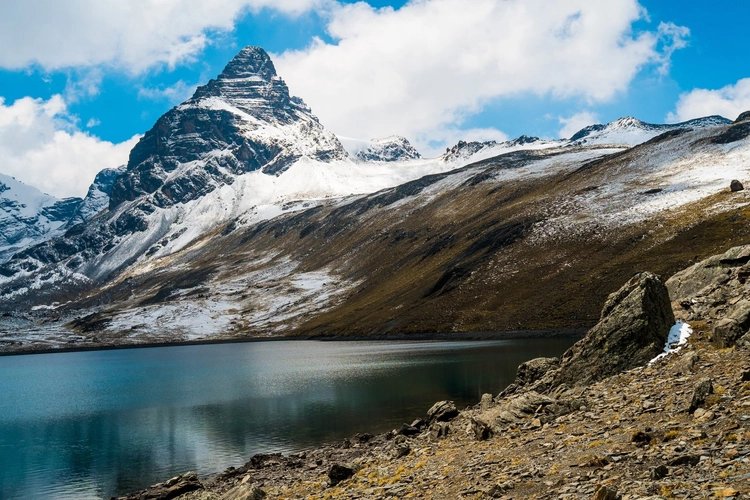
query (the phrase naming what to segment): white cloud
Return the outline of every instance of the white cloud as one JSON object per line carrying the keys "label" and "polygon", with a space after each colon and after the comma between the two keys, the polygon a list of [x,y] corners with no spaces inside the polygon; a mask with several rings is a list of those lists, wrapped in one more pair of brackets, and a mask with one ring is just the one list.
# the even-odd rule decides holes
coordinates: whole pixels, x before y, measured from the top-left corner
{"label": "white cloud", "polygon": [[47,101],[25,97],[7,106],[0,96],[0,172],[15,177],[19,180],[57,197],[83,196],[97,172],[104,168],[125,164],[130,150],[138,140],[137,136],[119,144],[104,141],[85,132],[78,131],[74,124],[76,120],[68,115],[66,105],[61,95],[55,95]]}
{"label": "white cloud", "polygon": [[195,92],[197,85],[192,85],[186,84],[183,80],[179,80],[173,85],[165,87],[150,88],[144,87],[139,90],[138,95],[141,98],[156,100],[166,100],[171,103],[180,103],[186,100]]}
{"label": "white cloud", "polygon": [[566,139],[571,137],[583,128],[593,124],[599,123],[599,118],[597,114],[587,111],[583,111],[567,118],[561,117],[558,118],[559,123],[563,125],[563,126],[559,132],[559,137],[562,139]]}
{"label": "white cloud", "polygon": [[455,128],[493,99],[512,98],[528,93],[558,97],[582,97],[590,103],[607,101],[626,89],[637,73],[645,66],[667,67],[669,54],[683,44],[687,31],[673,25],[663,25],[653,31],[633,33],[632,24],[646,15],[636,0],[565,0],[553,2],[546,0],[474,0],[469,4],[463,0],[413,0],[397,11],[391,8],[375,9],[365,3],[341,5],[332,10],[327,30],[336,42],[330,43],[317,39],[305,50],[289,51],[275,57],[276,66],[294,94],[302,96],[330,129],[343,136],[367,138],[397,134],[406,136],[418,144],[427,142],[431,133]]}
{"label": "white cloud", "polygon": [[233,29],[235,20],[249,10],[271,8],[285,13],[296,14],[323,4],[330,0],[138,0],[116,1],[86,0],[26,0],[0,2],[0,68],[19,69],[37,64],[48,70],[104,64],[138,73],[158,64],[174,65],[197,54],[209,43],[211,31],[227,31]]}
{"label": "white cloud", "polygon": [[720,115],[733,120],[741,113],[750,109],[750,77],[738,81],[733,85],[728,85],[720,89],[713,90],[703,89],[696,89],[681,95],[676,106],[676,111],[668,114],[667,122],[679,122],[712,115]]}

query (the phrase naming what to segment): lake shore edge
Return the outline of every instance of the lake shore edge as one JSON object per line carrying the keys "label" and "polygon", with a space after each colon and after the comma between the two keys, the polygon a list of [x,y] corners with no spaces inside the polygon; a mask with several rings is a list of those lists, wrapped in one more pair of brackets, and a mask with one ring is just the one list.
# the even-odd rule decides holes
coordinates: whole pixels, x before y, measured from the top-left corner
{"label": "lake shore edge", "polygon": [[132,349],[140,349],[242,343],[290,341],[319,341],[323,342],[342,341],[358,342],[369,341],[454,341],[509,340],[535,338],[581,338],[588,329],[582,328],[570,328],[568,329],[528,330],[473,332],[441,332],[406,334],[382,334],[358,336],[336,335],[292,336],[257,337],[243,337],[227,339],[203,339],[183,341],[129,344],[95,345],[75,346],[55,348],[23,349],[0,352],[0,357],[42,354],[60,354],[64,353]]}

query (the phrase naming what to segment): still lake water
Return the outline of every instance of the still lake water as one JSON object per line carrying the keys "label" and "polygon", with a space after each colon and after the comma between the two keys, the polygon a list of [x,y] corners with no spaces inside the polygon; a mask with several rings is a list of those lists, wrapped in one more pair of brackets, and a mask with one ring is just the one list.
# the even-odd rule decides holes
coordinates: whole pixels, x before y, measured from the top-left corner
{"label": "still lake water", "polygon": [[484,341],[351,341],[337,342],[287,341],[167,347],[0,357],[0,499],[100,499],[137,490],[191,469],[205,476],[245,463],[253,454],[263,452],[292,452],[339,440],[359,432],[381,433],[424,415],[434,401],[452,399],[460,407],[477,403],[483,393],[497,393],[513,380],[517,364],[534,357],[560,355],[574,339],[521,339]]}

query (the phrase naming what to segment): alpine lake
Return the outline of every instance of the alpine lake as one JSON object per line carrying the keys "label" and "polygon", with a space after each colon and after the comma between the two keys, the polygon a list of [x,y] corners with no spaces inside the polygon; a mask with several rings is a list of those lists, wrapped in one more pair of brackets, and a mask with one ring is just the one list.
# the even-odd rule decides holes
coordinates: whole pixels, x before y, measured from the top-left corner
{"label": "alpine lake", "polygon": [[360,432],[381,433],[423,416],[436,400],[453,400],[459,408],[478,403],[483,393],[496,394],[514,380],[517,365],[538,356],[558,356],[574,343],[573,337],[464,341],[275,341],[0,356],[0,499],[104,499],[129,493],[191,470],[203,477],[244,464],[254,453],[295,452],[338,441]]}

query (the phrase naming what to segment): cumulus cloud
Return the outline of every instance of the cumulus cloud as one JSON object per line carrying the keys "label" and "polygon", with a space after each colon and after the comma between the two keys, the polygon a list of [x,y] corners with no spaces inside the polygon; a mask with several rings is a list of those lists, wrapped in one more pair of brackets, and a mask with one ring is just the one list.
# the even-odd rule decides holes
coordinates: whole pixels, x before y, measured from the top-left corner
{"label": "cumulus cloud", "polygon": [[571,137],[583,128],[593,124],[599,123],[599,118],[597,114],[587,111],[583,111],[567,118],[561,117],[558,118],[559,123],[563,125],[563,126],[559,132],[559,137],[562,139],[566,139]]}
{"label": "cumulus cloud", "polygon": [[97,172],[104,168],[118,166],[127,162],[129,152],[138,140],[137,136],[118,145],[105,141],[77,129],[74,118],[68,114],[66,103],[60,95],[55,95],[47,101],[25,97],[6,106],[4,99],[0,96],[0,171],[56,197],[83,196]]}
{"label": "cumulus cloud", "polygon": [[390,8],[376,9],[365,3],[341,5],[331,11],[327,29],[334,42],[329,44],[318,38],[304,50],[289,51],[274,57],[280,72],[294,94],[302,96],[328,127],[342,135],[365,138],[397,134],[407,136],[418,145],[427,143],[430,133],[455,127],[492,100],[530,94],[582,98],[591,103],[607,101],[626,89],[637,73],[648,64],[660,69],[668,65],[669,55],[683,44],[688,31],[672,24],[637,33],[632,30],[633,23],[647,15],[636,0],[562,0],[554,3],[546,0],[472,0],[470,9],[464,0],[414,0],[397,10]]}
{"label": "cumulus cloud", "polygon": [[720,89],[711,90],[707,89],[696,89],[681,95],[676,106],[676,110],[667,116],[667,122],[679,122],[711,115],[720,115],[733,120],[741,113],[750,109],[750,78],[744,78],[732,85],[728,85]]}
{"label": "cumulus cloud", "polygon": [[137,73],[161,63],[172,66],[192,57],[209,44],[211,31],[227,31],[233,29],[235,20],[248,11],[270,8],[290,14],[297,14],[325,3],[331,0],[172,0],[132,0],[115,2],[96,0],[26,0],[0,2],[0,67],[8,69],[20,69],[36,64],[48,70],[104,64]]}

